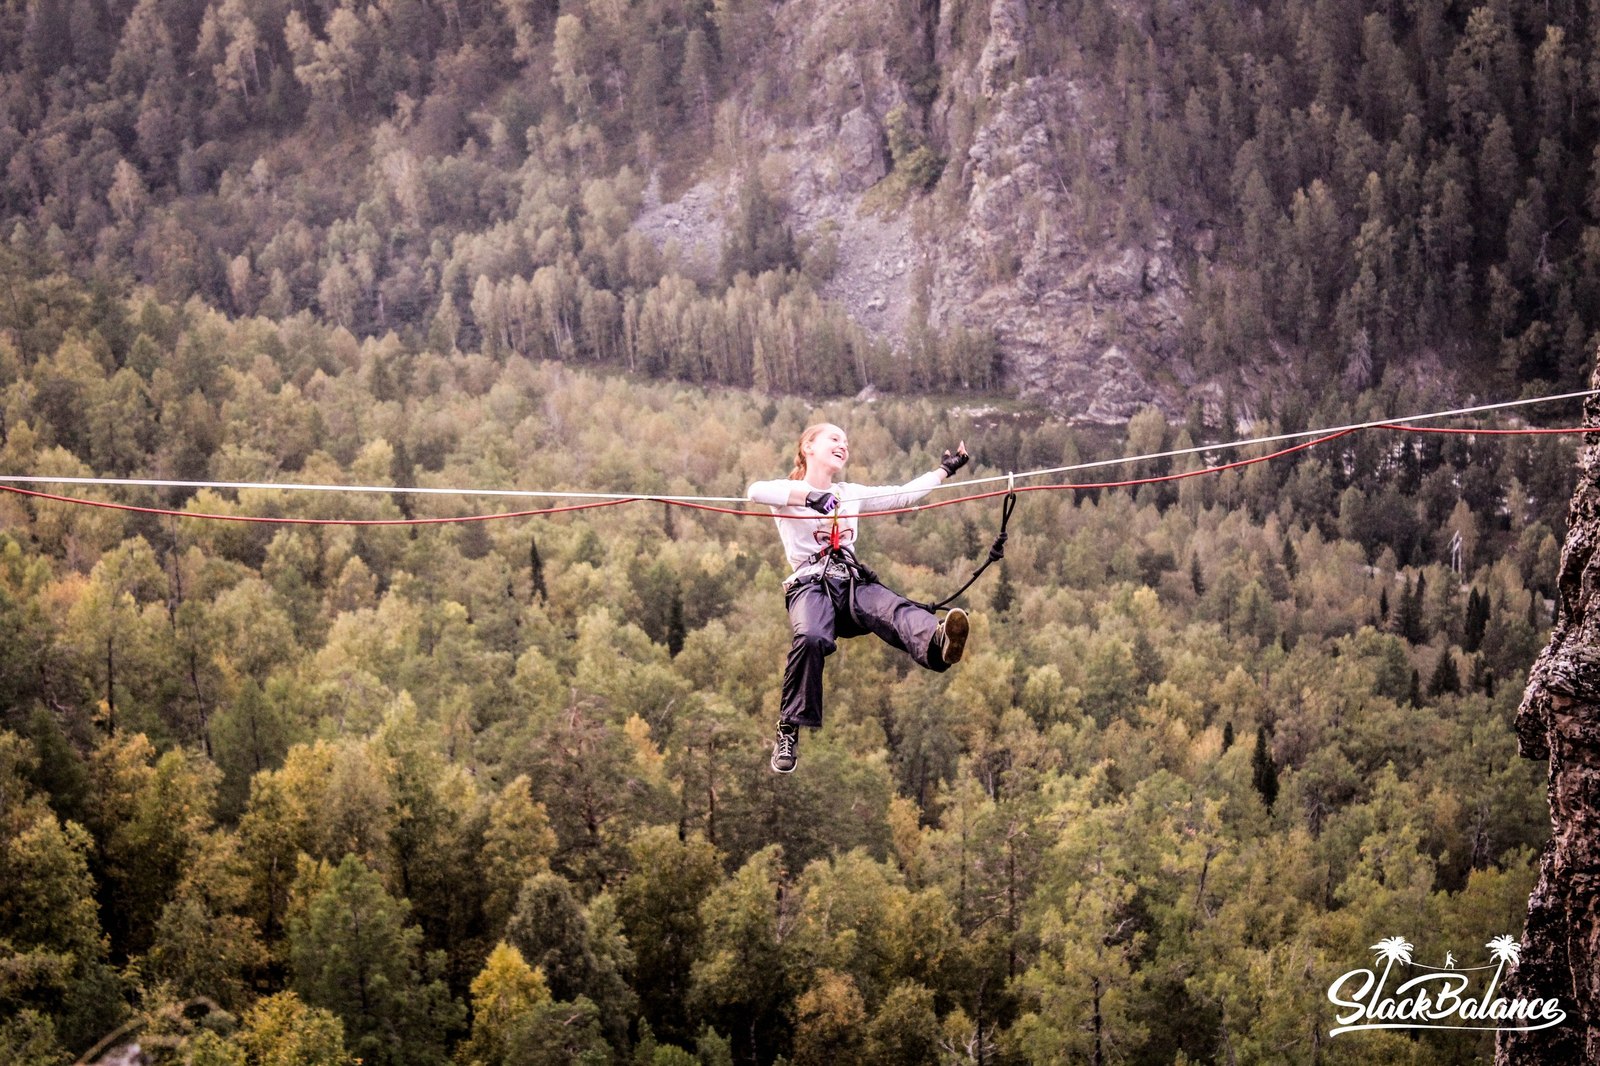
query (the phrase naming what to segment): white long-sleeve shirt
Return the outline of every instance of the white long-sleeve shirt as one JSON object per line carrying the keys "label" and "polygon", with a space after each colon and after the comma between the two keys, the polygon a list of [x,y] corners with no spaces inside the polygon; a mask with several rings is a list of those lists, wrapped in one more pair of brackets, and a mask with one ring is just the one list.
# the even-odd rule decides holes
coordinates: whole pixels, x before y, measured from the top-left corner
{"label": "white long-sleeve shirt", "polygon": [[[807,493],[820,490],[803,481],[782,479],[752,483],[746,491],[751,501],[773,507],[777,526],[787,559],[794,570],[786,584],[820,571],[825,563],[821,560],[807,562],[829,543],[834,516],[823,516],[803,505],[789,506],[788,501],[794,489],[801,488]],[[837,514],[841,546],[853,549],[857,539],[858,514],[898,509],[915,503],[943,481],[942,470],[934,469],[901,486],[868,486],[838,481],[826,490],[839,499]]]}

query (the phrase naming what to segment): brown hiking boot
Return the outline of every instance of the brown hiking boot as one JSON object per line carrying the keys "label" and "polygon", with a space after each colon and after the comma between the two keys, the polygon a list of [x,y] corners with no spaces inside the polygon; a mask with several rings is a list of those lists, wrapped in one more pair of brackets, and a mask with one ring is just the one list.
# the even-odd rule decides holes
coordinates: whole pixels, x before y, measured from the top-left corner
{"label": "brown hiking boot", "polygon": [[934,645],[946,665],[954,665],[962,658],[969,631],[969,624],[966,612],[960,608],[952,608],[940,624],[935,634]]}

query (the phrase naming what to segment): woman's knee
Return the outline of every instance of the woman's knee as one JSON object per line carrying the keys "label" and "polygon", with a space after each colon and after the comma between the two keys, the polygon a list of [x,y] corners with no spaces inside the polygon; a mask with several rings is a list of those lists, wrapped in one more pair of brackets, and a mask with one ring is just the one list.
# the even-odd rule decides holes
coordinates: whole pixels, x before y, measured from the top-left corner
{"label": "woman's knee", "polygon": [[805,627],[795,629],[793,645],[796,650],[803,653],[825,655],[831,654],[835,649],[835,641],[832,634],[820,628]]}

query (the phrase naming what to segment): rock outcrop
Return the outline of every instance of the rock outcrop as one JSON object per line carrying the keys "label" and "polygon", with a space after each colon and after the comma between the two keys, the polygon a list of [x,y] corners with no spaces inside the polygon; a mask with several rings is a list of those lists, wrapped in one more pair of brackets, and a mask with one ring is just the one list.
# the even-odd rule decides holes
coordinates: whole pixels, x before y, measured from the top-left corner
{"label": "rock outcrop", "polygon": [[[981,19],[960,5],[926,5],[928,45],[940,88],[925,105],[873,35],[857,32],[883,13],[865,0],[806,0],[776,8],[770,48],[774,67],[789,71],[790,98],[779,113],[736,95],[736,142],[786,207],[796,233],[836,242],[835,268],[818,291],[841,304],[867,330],[898,344],[921,318],[936,331],[959,325],[995,334],[1008,387],[1078,421],[1119,423],[1150,401],[1180,412],[1204,387],[1180,347],[1179,326],[1188,298],[1169,223],[1151,219],[1135,244],[1115,237],[1115,135],[1095,111],[1095,90],[1054,74],[1020,79],[1015,73],[1028,42],[1030,10],[1022,0],[993,0]],[[687,273],[705,274],[714,234],[720,234],[741,175],[738,166],[707,175],[675,204],[649,200],[640,228],[663,246],[675,241]],[[887,131],[895,113],[945,159],[947,179],[935,191],[874,198],[875,185],[893,176]],[[1079,175],[1096,189],[1097,210],[1087,211],[1063,175]]]}
{"label": "rock outcrop", "polygon": [[[1558,578],[1557,615],[1549,642],[1535,663],[1514,725],[1523,757],[1547,760],[1552,835],[1541,857],[1539,878],[1531,898],[1518,963],[1506,980],[1503,993],[1509,998],[1558,998],[1568,1017],[1562,1025],[1531,1032],[1500,1033],[1495,1061],[1502,1066],[1564,1062],[1600,1062],[1600,828],[1600,436],[1586,436],[1580,459],[1580,478],[1569,508],[1569,527]],[[1600,429],[1600,402],[1591,397],[1585,404],[1585,426]],[[1600,388],[1599,366],[1590,384]]]}
{"label": "rock outcrop", "polygon": [[[958,324],[992,330],[1001,346],[1009,384],[1023,394],[1041,398],[1074,420],[1104,423],[1122,422],[1152,400],[1182,410],[1181,397],[1157,383],[1172,376],[1188,387],[1195,383],[1179,348],[1179,327],[1187,296],[1172,256],[1172,240],[1157,223],[1154,236],[1138,246],[1119,244],[1110,234],[1087,228],[1082,207],[1059,177],[1085,167],[1111,186],[1113,146],[1095,132],[1099,128],[1086,94],[1066,79],[1049,76],[1013,83],[1003,90],[960,163],[968,192],[955,228],[934,250],[929,296],[930,322],[937,328]],[[1063,143],[1062,130],[1081,130],[1072,147]],[[1007,8],[1010,0],[996,0],[995,8]],[[991,18],[991,27],[1010,24]]]}

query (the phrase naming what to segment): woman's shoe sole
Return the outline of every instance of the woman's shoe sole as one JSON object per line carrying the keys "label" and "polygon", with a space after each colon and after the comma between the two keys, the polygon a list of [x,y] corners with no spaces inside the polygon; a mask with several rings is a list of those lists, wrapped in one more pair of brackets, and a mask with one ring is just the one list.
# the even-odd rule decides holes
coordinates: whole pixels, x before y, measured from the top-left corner
{"label": "woman's shoe sole", "polygon": [[943,640],[941,644],[941,655],[946,665],[953,665],[962,659],[969,629],[967,614],[961,608],[954,608],[947,615],[942,625]]}

